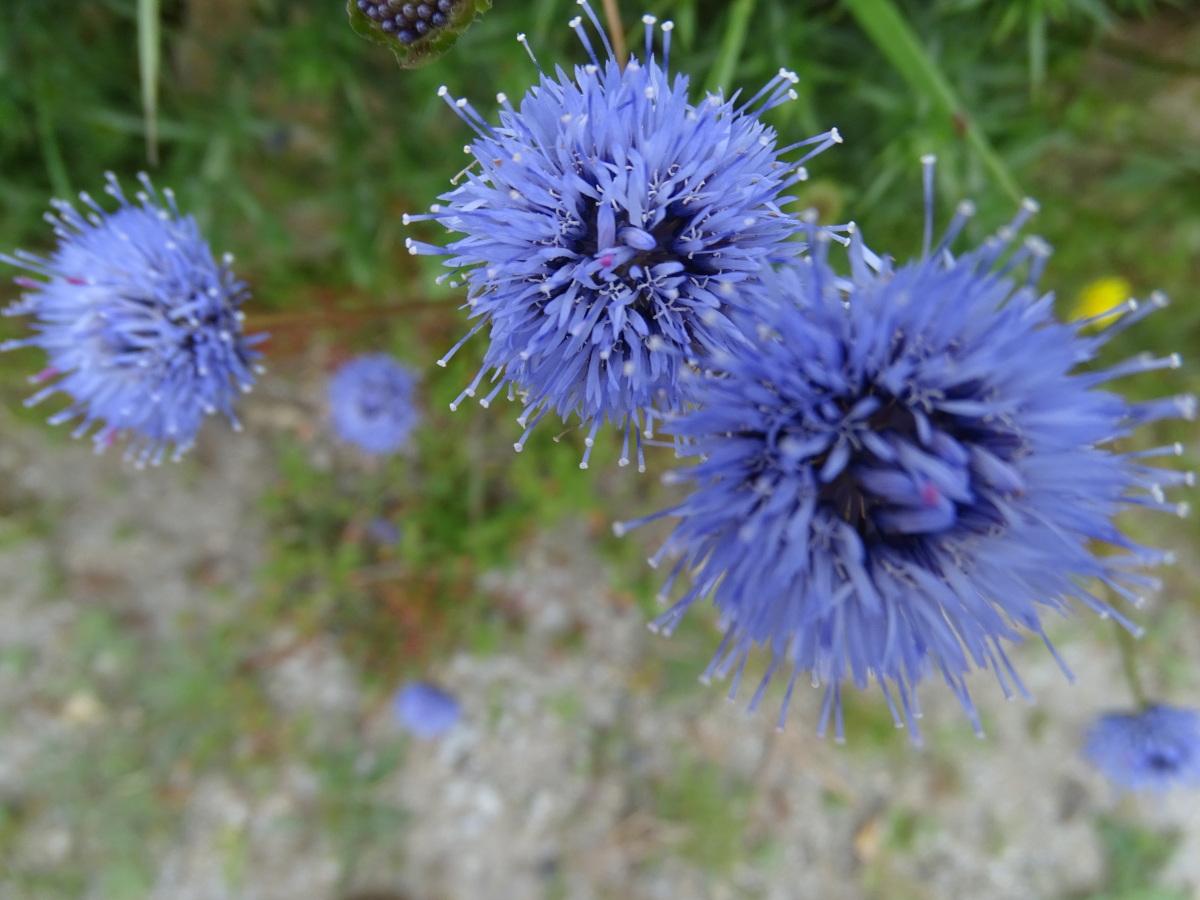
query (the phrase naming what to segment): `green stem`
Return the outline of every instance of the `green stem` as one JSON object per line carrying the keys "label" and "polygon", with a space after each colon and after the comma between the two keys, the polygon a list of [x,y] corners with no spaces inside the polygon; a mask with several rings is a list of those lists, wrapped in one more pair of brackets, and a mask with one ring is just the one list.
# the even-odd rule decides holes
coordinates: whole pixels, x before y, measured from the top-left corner
{"label": "green stem", "polygon": [[1135,703],[1139,709],[1145,709],[1150,705],[1147,699],[1141,679],[1137,669],[1135,654],[1135,639],[1131,633],[1119,623],[1114,621],[1114,625],[1117,631],[1118,645],[1121,655],[1124,674]]}
{"label": "green stem", "polygon": [[72,193],[70,178],[52,116],[52,102],[50,88],[41,69],[36,69],[34,74],[36,84],[35,103],[35,123],[43,158],[51,186],[56,196],[65,199]]}
{"label": "green stem", "polygon": [[742,53],[745,43],[747,28],[757,0],[734,0],[730,5],[729,20],[724,29],[724,39],[720,48],[717,59],[705,87],[705,92],[712,93],[720,91],[727,96],[737,63]]}
{"label": "green stem", "polygon": [[160,37],[160,13],[159,0],[138,0],[137,11],[139,63],[147,158],[150,165],[158,166],[157,100],[161,46]]}

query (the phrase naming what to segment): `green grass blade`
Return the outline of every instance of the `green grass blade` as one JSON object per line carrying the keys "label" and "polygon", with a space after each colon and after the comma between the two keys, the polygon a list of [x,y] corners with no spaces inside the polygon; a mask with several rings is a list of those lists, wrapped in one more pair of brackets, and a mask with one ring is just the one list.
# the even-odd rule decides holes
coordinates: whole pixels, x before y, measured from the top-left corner
{"label": "green grass blade", "polygon": [[729,21],[724,32],[724,37],[715,64],[705,85],[705,92],[714,93],[720,89],[727,97],[730,92],[730,84],[739,58],[744,47],[748,24],[753,13],[756,0],[735,0],[730,5]]}
{"label": "green grass blade", "polygon": [[139,67],[143,112],[145,124],[146,156],[151,165],[158,165],[157,101],[159,73],[161,57],[160,0],[137,0]]}
{"label": "green grass blade", "polygon": [[35,72],[35,124],[43,159],[49,180],[55,196],[65,199],[72,193],[71,182],[53,118],[54,105],[50,85],[40,67]]}
{"label": "green grass blade", "polygon": [[926,96],[955,123],[996,181],[1010,196],[1019,201],[1023,195],[1015,180],[982,132],[968,114],[941,70],[926,52],[908,23],[891,0],[844,0],[846,6],[868,37],[915,91]]}

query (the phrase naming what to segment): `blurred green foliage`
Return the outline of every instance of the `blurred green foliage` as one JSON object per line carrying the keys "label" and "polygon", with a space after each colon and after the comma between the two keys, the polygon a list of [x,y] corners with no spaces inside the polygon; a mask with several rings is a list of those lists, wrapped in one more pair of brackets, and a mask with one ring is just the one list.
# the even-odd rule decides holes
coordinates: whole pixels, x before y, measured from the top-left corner
{"label": "blurred green foliage", "polygon": [[1182,888],[1172,890],[1155,886],[1156,876],[1169,859],[1178,842],[1177,836],[1159,833],[1144,827],[1128,824],[1114,818],[1099,819],[1098,827],[1108,858],[1109,870],[1109,888],[1101,894],[1088,896],[1088,900],[1186,900],[1188,892]]}

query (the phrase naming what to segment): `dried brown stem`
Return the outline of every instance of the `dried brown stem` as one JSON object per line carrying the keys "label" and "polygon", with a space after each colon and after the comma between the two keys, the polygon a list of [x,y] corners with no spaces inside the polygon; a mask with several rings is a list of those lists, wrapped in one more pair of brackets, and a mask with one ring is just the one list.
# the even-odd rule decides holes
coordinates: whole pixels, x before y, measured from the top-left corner
{"label": "dried brown stem", "polygon": [[607,29],[618,65],[623,69],[628,58],[628,52],[624,35],[624,30],[616,0],[602,0],[607,25]]}

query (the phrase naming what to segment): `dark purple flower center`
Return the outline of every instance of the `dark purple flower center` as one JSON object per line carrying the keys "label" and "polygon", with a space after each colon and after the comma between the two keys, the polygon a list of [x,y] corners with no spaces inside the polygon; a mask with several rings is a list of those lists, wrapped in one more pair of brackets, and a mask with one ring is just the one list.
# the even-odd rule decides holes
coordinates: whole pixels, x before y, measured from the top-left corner
{"label": "dark purple flower center", "polygon": [[[997,486],[975,470],[973,457],[982,451],[1000,468],[1012,464],[1021,444],[1013,436],[937,410],[915,411],[912,402],[870,394],[865,400],[834,399],[819,405],[817,411],[826,424],[828,446],[804,460],[817,474],[817,507],[851,524],[865,544],[880,542],[909,547],[926,536],[958,527],[980,532],[1003,526],[1004,519],[988,497],[990,489],[1010,492],[1020,488],[1014,484]],[[815,432],[810,411],[804,422],[782,432],[793,436],[775,439],[777,451],[786,459],[789,454],[788,441],[801,448]]]}
{"label": "dark purple flower center", "polygon": [[[599,275],[601,280],[617,280],[625,282],[634,290],[646,271],[661,263],[678,262],[686,268],[701,274],[712,274],[711,268],[700,265],[704,256],[686,260],[676,248],[676,243],[694,218],[681,209],[676,215],[676,207],[683,207],[683,203],[674,203],[660,222],[648,229],[631,225],[625,212],[617,215],[615,241],[604,246],[600,244],[601,234],[597,224],[598,211],[594,204],[586,204],[592,208],[582,212],[583,227],[582,234],[573,248],[582,258],[596,258],[603,270]],[[647,298],[640,297],[632,306],[640,311],[651,311]]]}
{"label": "dark purple flower center", "polygon": [[371,19],[379,23],[380,28],[388,34],[393,35],[404,44],[411,44],[419,39],[435,33],[449,24],[449,16],[453,9],[455,0],[427,0],[417,3],[400,0],[357,0],[358,7]]}
{"label": "dark purple flower center", "polygon": [[1170,774],[1179,768],[1181,763],[1181,755],[1176,748],[1155,748],[1148,753],[1145,760],[1146,766],[1153,771],[1162,774]]}

